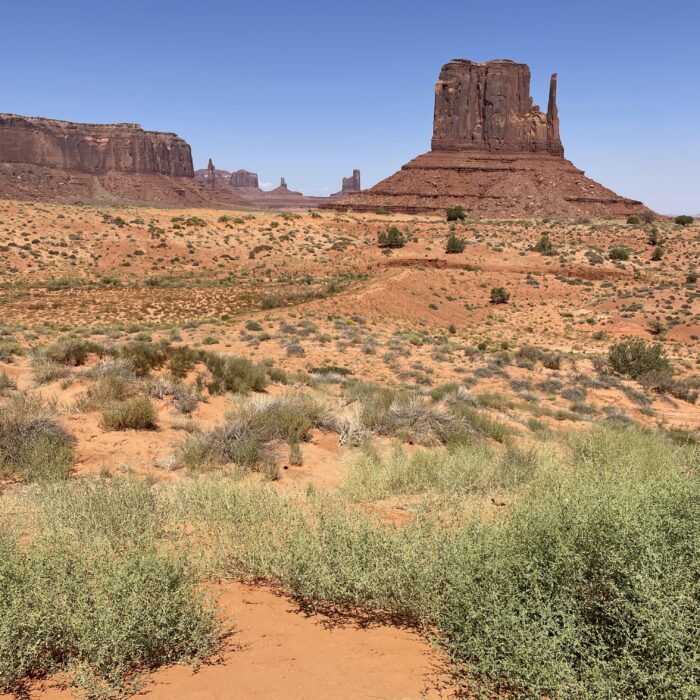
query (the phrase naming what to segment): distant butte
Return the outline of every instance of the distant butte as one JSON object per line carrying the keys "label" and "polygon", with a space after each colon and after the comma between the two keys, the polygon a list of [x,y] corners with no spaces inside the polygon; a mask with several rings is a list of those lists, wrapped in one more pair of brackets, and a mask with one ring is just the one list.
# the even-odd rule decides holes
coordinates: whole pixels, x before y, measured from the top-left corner
{"label": "distant butte", "polygon": [[542,112],[530,95],[530,71],[528,65],[503,59],[480,63],[456,58],[443,66],[436,86],[432,150],[410,161],[398,172],[367,190],[335,198],[322,206],[341,210],[419,212],[441,211],[460,205],[473,217],[570,216],[590,215],[604,217],[624,216],[644,208],[641,202],[624,198],[587,177],[565,158],[559,132],[556,73],[551,77],[547,112]]}

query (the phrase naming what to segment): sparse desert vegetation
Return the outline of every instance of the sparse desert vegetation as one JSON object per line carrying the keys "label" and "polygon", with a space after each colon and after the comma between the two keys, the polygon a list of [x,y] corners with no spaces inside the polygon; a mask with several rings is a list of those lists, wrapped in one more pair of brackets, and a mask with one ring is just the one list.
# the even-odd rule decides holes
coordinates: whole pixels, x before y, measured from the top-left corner
{"label": "sparse desert vegetation", "polygon": [[[640,217],[635,221],[472,220],[462,217],[374,214],[184,211],[0,201],[0,243],[8,263],[0,272],[3,315],[0,332],[0,689],[19,696],[62,684],[91,698],[130,695],[188,663],[205,676],[247,652],[237,647],[237,615],[226,611],[226,597],[274,586],[303,610],[342,630],[342,618],[403,625],[433,674],[405,677],[428,697],[695,697],[699,692],[696,654],[700,443],[698,276],[690,265],[700,245],[698,224]],[[663,257],[651,262],[650,247],[663,244]]]}

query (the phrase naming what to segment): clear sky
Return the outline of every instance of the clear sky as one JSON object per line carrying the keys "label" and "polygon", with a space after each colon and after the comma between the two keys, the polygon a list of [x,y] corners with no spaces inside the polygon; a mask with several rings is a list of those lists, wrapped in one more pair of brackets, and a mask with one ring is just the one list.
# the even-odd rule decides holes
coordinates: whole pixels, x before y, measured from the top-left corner
{"label": "clear sky", "polygon": [[509,58],[530,64],[534,100],[545,109],[549,74],[559,73],[558,100],[562,138],[568,157],[587,174],[624,195],[641,199],[658,211],[700,214],[700,4],[695,0],[608,0],[520,2],[376,0],[317,1],[103,0],[4,0],[0,5],[1,111],[87,122],[138,122],[146,129],[174,131],[191,143],[196,167],[204,167],[210,156],[221,169],[245,168],[259,173],[260,181],[277,184],[283,174],[291,188],[322,195],[339,190],[341,177],[360,167],[365,187],[374,184],[429,147],[432,126],[433,90],[441,65],[456,57],[478,60]]}

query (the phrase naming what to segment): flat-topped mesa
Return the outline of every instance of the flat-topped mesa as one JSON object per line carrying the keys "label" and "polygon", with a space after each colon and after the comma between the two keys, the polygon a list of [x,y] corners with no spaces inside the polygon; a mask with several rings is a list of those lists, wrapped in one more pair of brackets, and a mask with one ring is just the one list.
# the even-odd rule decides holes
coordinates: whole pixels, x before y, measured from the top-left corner
{"label": "flat-topped mesa", "polygon": [[239,169],[231,174],[230,183],[234,188],[252,188],[259,189],[258,174],[251,172],[244,169]]}
{"label": "flat-topped mesa", "polygon": [[136,124],[85,124],[34,117],[26,117],[10,114],[0,114],[0,163],[25,164],[93,174],[103,174],[114,171],[135,174],[153,174],[193,178],[194,174],[190,145],[174,133],[146,131]]}
{"label": "flat-topped mesa", "polygon": [[351,177],[342,177],[342,186],[341,193],[353,192],[357,192],[361,191],[360,176],[360,169],[354,169]]}
{"label": "flat-topped mesa", "polygon": [[556,74],[551,75],[548,109],[546,115],[534,104],[530,92],[530,71],[528,65],[503,59],[477,63],[464,59],[455,59],[443,66],[435,90],[435,102],[432,150],[459,150],[521,152],[545,152],[561,156],[565,153],[560,140],[558,114],[556,104]]}

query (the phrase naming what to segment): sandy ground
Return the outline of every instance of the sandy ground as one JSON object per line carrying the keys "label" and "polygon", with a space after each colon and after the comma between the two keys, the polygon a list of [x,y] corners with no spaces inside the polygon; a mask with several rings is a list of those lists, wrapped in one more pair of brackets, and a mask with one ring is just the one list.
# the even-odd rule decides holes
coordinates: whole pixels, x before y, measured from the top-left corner
{"label": "sandy ground", "polygon": [[[167,667],[152,675],[138,696],[154,700],[265,700],[281,698],[288,700],[330,699],[341,700],[363,700],[373,698],[384,700],[434,700],[453,697],[444,665],[430,646],[413,631],[348,619],[334,619],[321,614],[309,615],[302,613],[293,601],[264,587],[236,583],[221,587],[219,598],[226,625],[233,628],[220,657],[196,670],[186,666]],[[69,700],[76,697],[55,683],[46,682],[31,689],[26,697],[30,700]],[[0,700],[9,700],[12,696],[0,695]]]}

